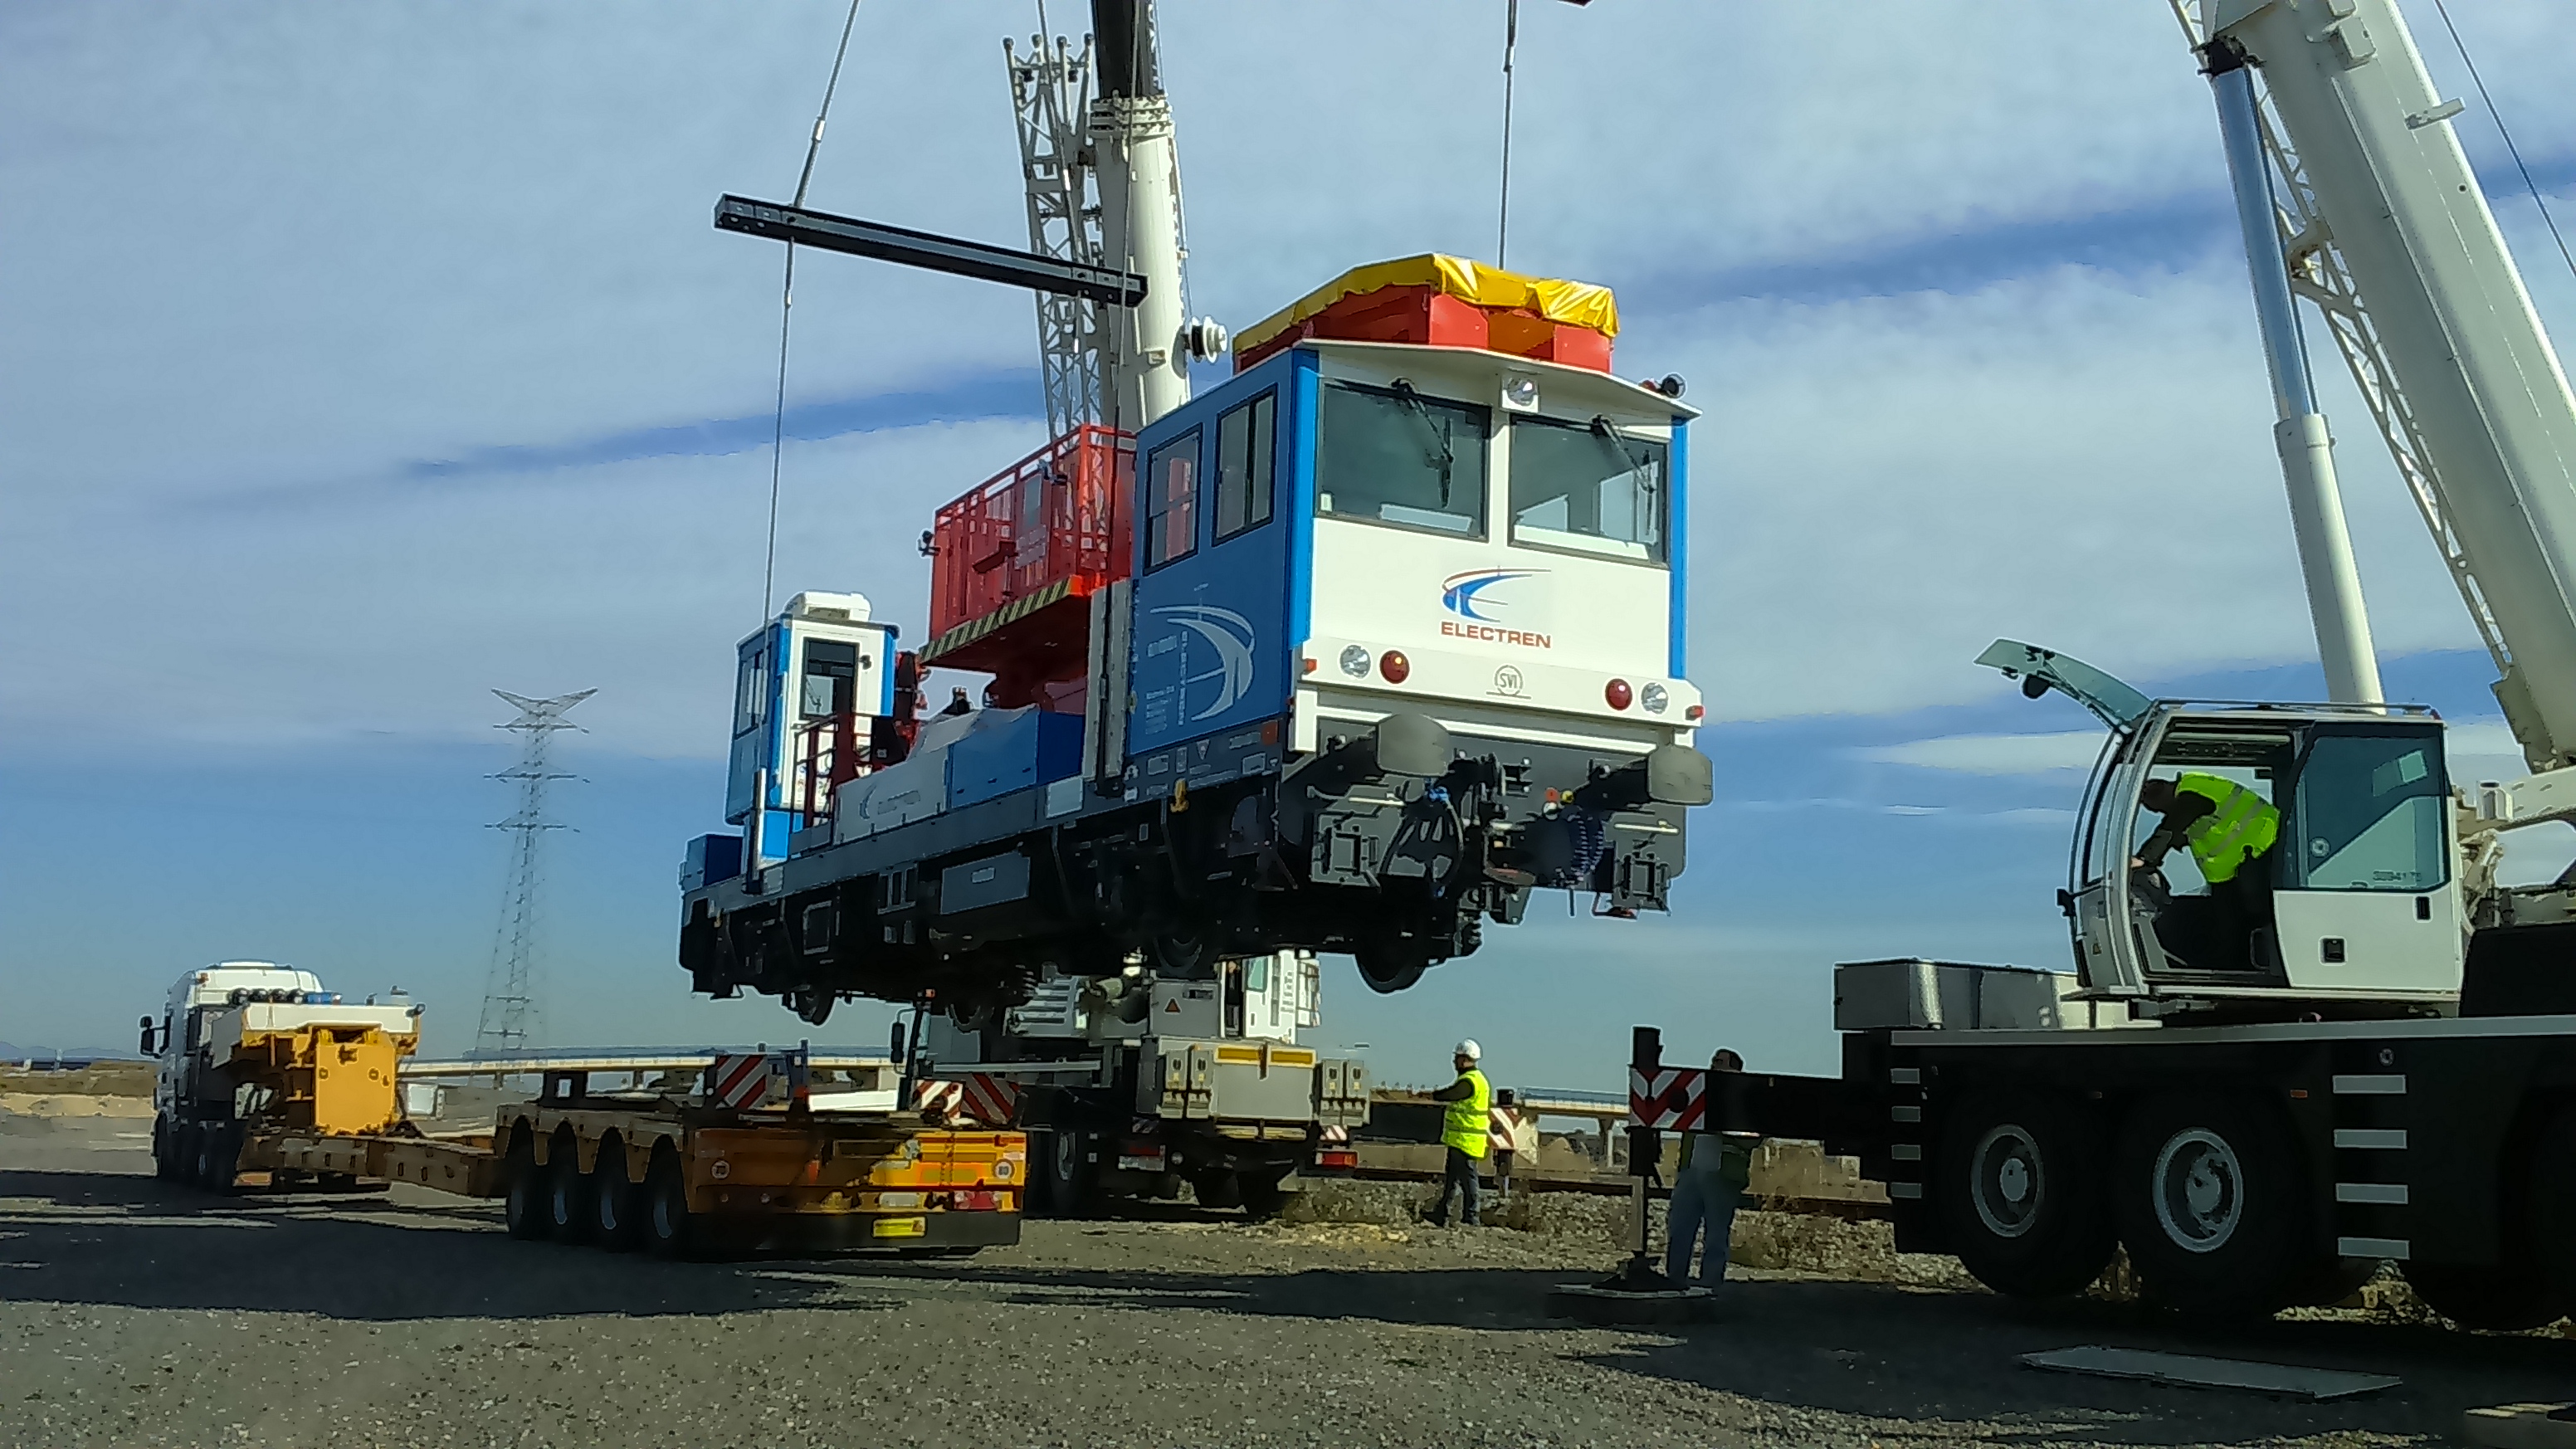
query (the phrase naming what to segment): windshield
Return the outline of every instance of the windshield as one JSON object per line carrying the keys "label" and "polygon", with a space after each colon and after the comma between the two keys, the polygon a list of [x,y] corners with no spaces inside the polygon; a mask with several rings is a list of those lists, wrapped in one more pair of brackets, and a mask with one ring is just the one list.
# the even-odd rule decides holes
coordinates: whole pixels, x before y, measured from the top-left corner
{"label": "windshield", "polygon": [[2448,793],[2438,735],[2434,731],[2317,732],[2297,769],[2291,850],[2284,851],[2283,883],[2296,889],[2422,892],[2440,887],[2448,878],[2443,822]]}
{"label": "windshield", "polygon": [[1317,509],[1327,515],[1479,537],[1485,532],[1486,454],[1491,422],[1485,409],[1422,396],[1406,386],[1382,390],[1335,382],[1324,388],[1320,409],[1317,474]]}
{"label": "windshield", "polygon": [[1571,549],[1648,562],[1664,562],[1667,507],[1666,466],[1668,445],[1662,440],[1623,433],[1603,419],[1584,424],[1534,418],[1513,419],[1508,469],[1513,542]]}

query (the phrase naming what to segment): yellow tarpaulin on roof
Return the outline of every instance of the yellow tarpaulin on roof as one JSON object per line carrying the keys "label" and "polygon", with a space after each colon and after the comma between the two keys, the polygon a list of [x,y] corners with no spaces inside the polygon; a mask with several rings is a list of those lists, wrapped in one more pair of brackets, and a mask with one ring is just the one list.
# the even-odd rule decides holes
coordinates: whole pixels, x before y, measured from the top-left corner
{"label": "yellow tarpaulin on roof", "polygon": [[1235,347],[1242,352],[1258,348],[1343,299],[1397,286],[1433,286],[1443,293],[1485,308],[1527,308],[1550,321],[1587,328],[1615,337],[1618,329],[1615,300],[1610,288],[1597,284],[1531,277],[1446,254],[1427,254],[1356,267],[1287,308],[1237,334]]}

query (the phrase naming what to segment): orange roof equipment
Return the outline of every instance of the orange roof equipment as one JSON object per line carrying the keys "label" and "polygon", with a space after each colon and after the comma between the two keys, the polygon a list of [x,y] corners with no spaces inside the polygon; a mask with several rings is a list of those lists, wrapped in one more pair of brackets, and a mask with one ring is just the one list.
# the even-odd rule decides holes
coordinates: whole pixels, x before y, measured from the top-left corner
{"label": "orange roof equipment", "polygon": [[1282,311],[1237,333],[1234,343],[1235,368],[1240,372],[1304,338],[1377,341],[1478,348],[1608,372],[1617,323],[1616,303],[1610,288],[1597,284],[1533,277],[1444,254],[1428,254],[1356,267]]}

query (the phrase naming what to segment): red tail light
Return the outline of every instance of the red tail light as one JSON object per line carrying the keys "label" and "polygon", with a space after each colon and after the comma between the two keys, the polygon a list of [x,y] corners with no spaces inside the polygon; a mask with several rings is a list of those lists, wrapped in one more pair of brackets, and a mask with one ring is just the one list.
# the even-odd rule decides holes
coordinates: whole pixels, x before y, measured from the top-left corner
{"label": "red tail light", "polygon": [[1319,1169],[1354,1169],[1357,1163],[1356,1152],[1349,1148],[1319,1150],[1316,1156],[1316,1164]]}
{"label": "red tail light", "polygon": [[1605,698],[1610,707],[1617,710],[1627,710],[1633,701],[1633,691],[1628,682],[1622,679],[1613,678],[1605,687]]}
{"label": "red tail light", "polygon": [[1382,655],[1379,661],[1380,674],[1390,683],[1402,683],[1409,677],[1410,667],[1408,658],[1401,651],[1389,650]]}
{"label": "red tail light", "polygon": [[1006,1195],[1000,1191],[984,1189],[961,1189],[951,1193],[950,1205],[953,1211],[997,1211],[1004,1206]]}

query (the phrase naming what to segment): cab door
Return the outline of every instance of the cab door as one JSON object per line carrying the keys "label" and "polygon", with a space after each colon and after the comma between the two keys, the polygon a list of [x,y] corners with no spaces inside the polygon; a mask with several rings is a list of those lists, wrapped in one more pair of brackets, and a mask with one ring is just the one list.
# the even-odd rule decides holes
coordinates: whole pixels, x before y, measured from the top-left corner
{"label": "cab door", "polygon": [[2314,726],[2302,743],[2282,824],[2274,908],[2283,967],[2293,988],[2331,994],[2440,993],[2459,989],[2465,952],[2463,905],[2450,835],[2452,824],[2440,727],[2432,722],[2355,721]]}

